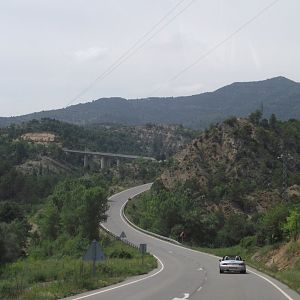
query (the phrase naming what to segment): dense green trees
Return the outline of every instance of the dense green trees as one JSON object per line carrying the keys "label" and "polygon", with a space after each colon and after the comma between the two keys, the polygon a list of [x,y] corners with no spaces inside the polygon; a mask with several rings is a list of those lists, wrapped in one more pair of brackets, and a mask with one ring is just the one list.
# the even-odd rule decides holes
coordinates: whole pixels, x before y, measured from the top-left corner
{"label": "dense green trees", "polygon": [[127,211],[135,223],[146,229],[166,236],[170,236],[175,239],[179,239],[179,235],[184,229],[187,240],[195,244],[200,244],[211,245],[216,234],[217,229],[224,218],[217,213],[206,214],[204,210],[184,193],[163,191],[153,191],[150,193],[140,196],[139,201],[128,206]]}
{"label": "dense green trees", "polygon": [[286,221],[283,225],[283,229],[288,238],[291,239],[296,240],[300,232],[300,205],[298,208],[294,208],[290,210],[290,214],[289,215],[286,219]]}
{"label": "dense green trees", "polygon": [[[41,212],[37,221],[38,227],[38,234],[35,238],[35,242],[32,251],[40,256],[54,255],[63,254],[71,255],[75,253],[81,255],[80,250],[86,246],[88,242],[94,239],[99,239],[99,223],[106,219],[106,212],[108,208],[106,193],[106,189],[100,186],[104,184],[98,182],[92,178],[86,179],[67,180],[60,183],[55,189],[52,195],[49,197],[46,205]],[[59,244],[59,248],[52,247],[54,246]]]}
{"label": "dense green trees", "polygon": [[[289,239],[296,239],[300,231],[300,205],[290,204],[278,205],[264,213],[257,214],[250,217],[245,214],[233,214],[226,218],[221,211],[207,212],[197,200],[193,200],[183,193],[178,192],[180,189],[175,192],[165,191],[166,190],[152,191],[138,197],[138,201],[129,202],[126,212],[129,215],[133,222],[146,229],[165,236],[169,236],[179,241],[179,235],[183,230],[186,235],[186,242],[196,245],[220,247],[226,246],[232,246],[238,244],[249,236],[255,236],[255,244],[260,245],[277,243]],[[250,239],[253,245],[254,239]]]}
{"label": "dense green trees", "polygon": [[31,227],[26,219],[24,212],[21,208],[19,204],[12,202],[0,202],[0,263],[8,262],[15,260],[24,253],[24,251],[26,248],[26,243],[29,236],[29,231]]}

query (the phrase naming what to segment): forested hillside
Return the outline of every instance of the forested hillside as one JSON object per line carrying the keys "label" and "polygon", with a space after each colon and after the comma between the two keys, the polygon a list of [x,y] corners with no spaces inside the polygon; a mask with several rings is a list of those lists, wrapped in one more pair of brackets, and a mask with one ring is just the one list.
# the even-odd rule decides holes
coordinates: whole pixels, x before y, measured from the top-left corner
{"label": "forested hillside", "polygon": [[[277,243],[287,238],[296,238],[299,232],[298,224],[300,215],[300,121],[292,120],[284,122],[278,121],[274,114],[268,119],[262,119],[261,111],[250,114],[248,120],[234,117],[212,127],[204,132],[182,151],[177,154],[170,160],[167,168],[153,186],[150,193],[144,196],[134,204],[128,207],[128,211],[134,222],[147,229],[176,239],[183,230],[186,234],[186,242],[196,245],[214,246],[229,246],[239,244],[243,238],[254,244],[260,245]],[[287,196],[283,197],[283,157],[286,169]]]}
{"label": "forested hillside", "polygon": [[[99,231],[99,223],[105,220],[108,207],[107,197],[113,192],[134,184],[155,178],[163,164],[156,162],[139,160],[135,162],[123,162],[121,166],[102,170],[98,168],[83,168],[82,157],[70,157],[63,152],[63,146],[82,150],[87,146],[96,151],[116,151],[139,154],[154,150],[152,142],[156,132],[145,130],[139,140],[133,138],[133,134],[139,134],[134,130],[130,131],[122,127],[101,127],[85,128],[48,119],[33,121],[19,125],[14,125],[1,129],[0,134],[0,299],[49,299],[60,298],[73,293],[99,287],[120,281],[130,274],[146,273],[157,265],[153,257],[145,256],[145,265],[140,265],[138,251],[113,240]],[[110,259],[110,264],[97,271],[97,276],[91,276],[89,265],[83,265],[81,258],[93,239],[101,242],[105,253]],[[180,134],[186,131],[182,128],[173,129]],[[170,152],[179,145],[170,143]],[[134,267],[134,271],[125,266],[129,264]],[[192,139],[189,135],[192,131],[187,131],[187,138]],[[47,287],[41,286],[47,281]],[[47,288],[47,296],[43,295]],[[102,281],[104,275],[107,281]],[[168,129],[163,128],[160,132]]]}
{"label": "forested hillside", "polygon": [[283,77],[277,77],[271,79],[254,82],[238,82],[221,88],[215,91],[191,96],[173,97],[160,98],[160,97],[142,99],[106,98],[100,99],[84,104],[73,105],[63,109],[58,109],[49,111],[37,112],[23,116],[6,118],[0,118],[0,126],[5,126],[12,123],[19,123],[33,119],[52,118],[63,121],[76,124],[115,123],[133,125],[144,125],[148,123],[163,124],[181,124],[187,127],[199,129],[206,129],[211,123],[220,122],[232,115],[239,116],[246,116],[253,111],[263,106],[265,114],[268,118],[273,112],[279,119],[286,120],[293,118],[298,118],[300,115],[300,84]]}
{"label": "forested hillside", "polygon": [[92,151],[98,151],[127,154],[141,155],[154,157],[158,159],[164,159],[174,154],[180,150],[196,136],[199,132],[176,125],[161,125],[147,124],[143,126],[125,126],[112,124],[100,125],[80,126],[62,122],[48,118],[40,120],[35,120],[19,125],[12,125],[1,130],[6,134],[15,139],[20,139],[24,134],[31,133],[40,133],[47,132],[55,135],[55,141],[50,148],[55,146],[54,145],[71,149],[83,150],[88,149]]}
{"label": "forested hillside", "polygon": [[[12,261],[27,253],[28,240],[30,236],[33,224],[30,220],[30,216],[47,203],[46,218],[55,218],[48,221],[52,224],[61,223],[65,224],[54,211],[63,209],[60,203],[57,207],[49,205],[49,198],[58,188],[58,183],[64,187],[63,179],[70,178],[69,190],[83,174],[90,174],[97,177],[94,181],[100,186],[104,186],[107,191],[118,186],[130,185],[136,182],[151,181],[157,176],[163,164],[148,161],[124,162],[117,168],[107,169],[100,171],[100,166],[83,170],[83,156],[65,154],[62,149],[64,147],[81,150],[88,149],[92,150],[130,154],[155,156],[159,159],[171,155],[193,138],[196,133],[179,126],[158,126],[149,124],[143,127],[105,126],[82,127],[49,119],[44,119],[39,121],[35,120],[18,125],[13,125],[0,130],[0,227],[1,235],[0,240],[1,262]],[[73,188],[79,188],[82,184],[82,189],[74,192],[80,198],[85,198],[85,189],[88,194],[92,185],[93,187],[96,183],[90,183],[86,186],[85,180]],[[56,236],[58,228],[48,228],[43,221],[39,228],[44,228],[47,232],[46,237]],[[71,222],[80,216],[69,217]],[[67,191],[61,193],[62,197],[66,197]],[[66,227],[60,231],[65,232]]]}

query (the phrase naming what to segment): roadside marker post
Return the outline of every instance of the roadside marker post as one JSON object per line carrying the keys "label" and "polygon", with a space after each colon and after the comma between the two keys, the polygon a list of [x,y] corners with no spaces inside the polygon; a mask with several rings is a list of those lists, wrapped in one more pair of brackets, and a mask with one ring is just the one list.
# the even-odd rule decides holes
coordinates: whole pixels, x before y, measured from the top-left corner
{"label": "roadside marker post", "polygon": [[104,253],[103,252],[96,240],[93,240],[89,248],[86,252],[82,259],[85,261],[92,261],[93,263],[93,275],[95,275],[96,271],[96,262],[99,261],[104,261],[105,259]]}
{"label": "roadside marker post", "polygon": [[142,265],[144,262],[144,256],[147,251],[147,244],[140,244],[139,246],[139,250],[142,255]]}

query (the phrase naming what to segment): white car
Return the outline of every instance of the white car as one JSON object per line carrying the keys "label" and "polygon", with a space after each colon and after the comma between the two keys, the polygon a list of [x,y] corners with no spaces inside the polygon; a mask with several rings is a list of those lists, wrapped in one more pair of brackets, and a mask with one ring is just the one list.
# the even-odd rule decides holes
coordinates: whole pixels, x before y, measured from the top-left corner
{"label": "white car", "polygon": [[229,272],[235,272],[242,273],[246,273],[246,266],[245,261],[240,257],[242,256],[234,255],[228,255],[219,260],[219,267],[220,273]]}

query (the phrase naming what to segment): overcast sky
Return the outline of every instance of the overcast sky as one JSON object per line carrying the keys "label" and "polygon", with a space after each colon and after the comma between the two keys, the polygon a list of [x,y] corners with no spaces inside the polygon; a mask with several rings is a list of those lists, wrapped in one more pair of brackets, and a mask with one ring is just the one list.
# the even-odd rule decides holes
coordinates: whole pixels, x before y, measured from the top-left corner
{"label": "overcast sky", "polygon": [[[231,0],[133,0],[0,0],[0,116],[12,116],[38,111],[65,107],[72,102],[74,104],[87,102],[104,97],[144,98],[150,96],[169,96],[188,95],[211,91],[236,81],[253,81],[282,75],[300,83],[300,20],[299,16],[300,0],[280,0],[261,15],[255,18],[263,8],[270,4],[273,0],[253,0],[249,1]],[[165,16],[164,20],[132,50],[142,46],[108,76],[90,85],[122,55]],[[169,80],[198,59],[200,62],[174,80]],[[254,20],[237,33],[232,34],[253,18]],[[214,47],[233,34],[233,36],[225,42],[212,51]],[[88,90],[75,100],[76,96],[89,86]],[[209,53],[205,58],[200,58]]]}

